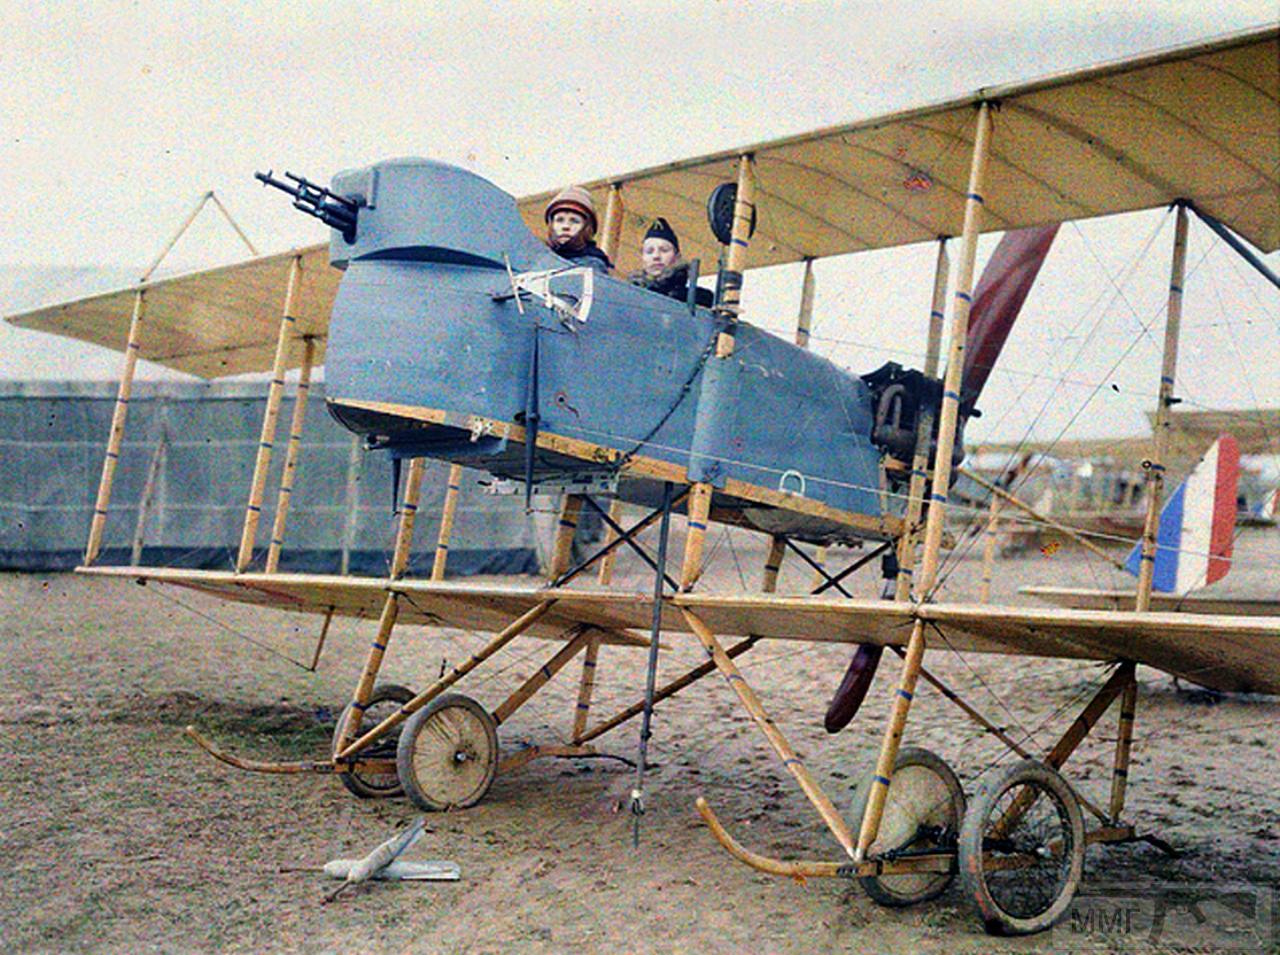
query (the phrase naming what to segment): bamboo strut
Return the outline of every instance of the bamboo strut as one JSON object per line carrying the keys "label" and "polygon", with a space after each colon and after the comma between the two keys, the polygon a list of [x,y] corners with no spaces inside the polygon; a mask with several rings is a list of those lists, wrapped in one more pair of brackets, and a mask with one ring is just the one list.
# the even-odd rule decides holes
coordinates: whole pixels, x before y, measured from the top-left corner
{"label": "bamboo strut", "polygon": [[315,350],[315,342],[313,336],[304,336],[304,352],[291,419],[289,437],[273,523],[272,534],[265,567],[266,573],[275,573],[278,568],[289,508],[295,483],[301,444],[302,431],[309,397],[310,380]]}
{"label": "bamboo strut", "polygon": [[979,602],[985,604],[990,603],[991,589],[999,521],[1001,499],[993,493],[990,498],[989,515],[984,531],[984,543],[982,573],[980,585]]}
{"label": "bamboo strut", "polygon": [[772,535],[770,541],[770,547],[766,558],[761,585],[761,591],[765,593],[772,593],[776,592],[779,573],[786,548],[786,538],[780,535]]}
{"label": "bamboo strut", "polygon": [[[905,601],[911,598],[912,583],[928,469],[934,418],[932,411],[926,410],[919,415],[906,510],[897,555],[899,569],[895,587],[894,600]],[[949,263],[945,237],[939,240],[923,373],[930,378],[936,377],[940,351]]]}
{"label": "bamboo strut", "polygon": [[[716,670],[717,666],[714,661],[708,661],[689,671],[682,676],[655,691],[653,701],[655,705]],[[591,741],[643,712],[645,702],[641,700],[609,719],[593,727],[579,737],[575,736],[574,743],[585,743]],[[759,637],[748,637],[727,650],[726,655],[729,659],[733,659],[750,649],[758,642]]]}
{"label": "bamboo strut", "polygon": [[168,428],[166,424],[161,430],[160,439],[150,461],[139,505],[131,551],[130,566],[138,566],[143,551],[148,517],[155,495],[156,485],[166,457],[169,438]]}
{"label": "bamboo strut", "polygon": [[358,481],[360,469],[360,441],[358,435],[352,434],[346,476],[344,502],[345,518],[339,570],[341,576],[347,576],[350,571],[350,555],[354,545],[358,515]]}
{"label": "bamboo strut", "polygon": [[148,281],[152,275],[189,227],[209,200],[214,198],[212,191],[207,191],[201,195],[190,212],[166,244],[144,272],[140,281],[144,283]]}
{"label": "bamboo strut", "polygon": [[[370,647],[337,748],[340,749],[352,739],[360,728],[364,711],[372,694],[398,616],[399,595],[391,590],[385,598],[376,635]],[[411,461],[406,483],[390,570],[390,578],[393,582],[403,576],[407,568],[425,465],[424,459],[416,458]]]}
{"label": "bamboo strut", "polygon": [[681,608],[681,612],[719,670],[725,677],[758,727],[762,731],[785,766],[797,781],[806,796],[822,818],[836,839],[849,855],[854,853],[853,835],[847,824],[764,710],[757,696],[705,623],[689,610]]}
{"label": "bamboo strut", "polygon": [[816,291],[816,282],[813,270],[813,262],[812,258],[805,258],[804,263],[801,297],[797,320],[797,325],[795,335],[795,344],[808,350],[810,343],[812,317]]}
{"label": "bamboo strut", "polygon": [[209,191],[208,197],[213,203],[246,246],[251,255],[256,256],[260,255],[258,251],[213,191]]}
{"label": "bamboo strut", "polygon": [[1138,689],[1136,679],[1131,679],[1124,689],[1121,699],[1118,727],[1118,735],[1116,747],[1109,807],[1109,821],[1113,824],[1118,824],[1124,808],[1129,768]]}
{"label": "bamboo strut", "polygon": [[996,498],[1022,511],[1051,529],[1058,531],[1118,569],[1124,570],[1124,564],[1090,541],[1078,531],[1054,520],[988,480],[968,469],[962,468],[958,472],[990,492]]}
{"label": "bamboo strut", "polygon": [[[616,550],[607,552],[602,558],[598,571],[598,583],[603,586],[607,586],[611,583],[616,560]],[[611,503],[609,511],[609,519],[615,523],[621,524],[623,508],[622,500],[615,498]],[[610,525],[606,530],[605,546],[611,545],[617,538],[617,534]]]}
{"label": "bamboo strut", "polygon": [[452,464],[449,471],[441,514],[441,521],[430,579],[434,581],[444,580],[449,547],[456,512],[462,472],[462,465]]}
{"label": "bamboo strut", "polygon": [[[746,263],[755,211],[754,200],[755,181],[752,157],[743,154],[739,157],[737,186],[731,235],[722,281],[721,298],[715,309],[716,317],[723,325],[717,339],[714,358],[719,361],[729,358],[734,352],[736,324],[740,310],[742,278]],[[681,590],[690,590],[702,573],[702,558],[713,491],[710,483],[698,482],[693,485],[688,505],[688,528],[681,579]]]}
{"label": "bamboo strut", "polygon": [[292,312],[301,274],[301,255],[295,255],[290,266],[285,302],[280,324],[271,378],[249,499],[235,568],[237,573],[245,572],[252,560],[254,545],[268,473],[284,382],[283,378],[289,349],[289,333],[295,321]]}
{"label": "bamboo strut", "polygon": [[395,712],[353,742],[346,744],[336,755],[335,759],[347,759],[411,716],[500,650],[535,623],[546,613],[555,602],[553,597],[536,604],[501,631],[482,649],[441,679],[406,703]]}
{"label": "bamboo strut", "polygon": [[1185,205],[1178,203],[1177,208],[1174,247],[1169,292],[1158,401],[1153,428],[1153,458],[1147,470],[1148,499],[1143,533],[1137,590],[1136,611],[1143,612],[1149,610],[1155,560],[1159,514],[1163,497],[1165,471],[1164,462],[1167,451],[1170,425],[1169,410],[1174,402],[1173,391],[1176,370],[1183,297],[1187,241],[1187,213]]}
{"label": "bamboo strut", "polygon": [[549,681],[580,652],[592,641],[591,627],[581,624],[577,629],[577,633],[545,664],[536,671],[501,704],[491,712],[495,722],[501,726],[512,714]]}
{"label": "bamboo strut", "polygon": [[577,700],[575,708],[572,733],[572,739],[575,744],[580,743],[586,730],[592,701],[598,657],[602,639],[596,634],[589,642],[584,656]]}
{"label": "bamboo strut", "polygon": [[570,494],[565,497],[558,522],[550,568],[548,576],[551,581],[555,581],[569,569],[572,552],[572,546],[583,504],[582,496]]}
{"label": "bamboo strut", "polygon": [[[972,299],[973,280],[991,123],[989,103],[979,105],[976,127],[950,333],[949,354],[944,385],[932,487],[926,525],[918,594],[921,599],[927,599],[937,579],[959,410],[961,380]],[[853,859],[862,862],[878,831],[888,789],[924,653],[924,620],[917,619],[911,631],[899,687],[894,698],[892,714],[883,741]]]}
{"label": "bamboo strut", "polygon": [[621,184],[613,184],[609,186],[604,223],[601,233],[601,249],[611,262],[615,262],[624,218],[624,207]]}
{"label": "bamboo strut", "polygon": [[86,566],[93,564],[100,552],[116,467],[121,449],[140,344],[140,332],[145,313],[145,290],[140,289],[135,294],[134,307],[130,323],[123,367],[106,451],[84,561]]}
{"label": "bamboo strut", "polygon": [[336,607],[330,606],[325,615],[319,635],[311,663],[308,669],[312,672],[316,671],[323,649],[325,645]]}

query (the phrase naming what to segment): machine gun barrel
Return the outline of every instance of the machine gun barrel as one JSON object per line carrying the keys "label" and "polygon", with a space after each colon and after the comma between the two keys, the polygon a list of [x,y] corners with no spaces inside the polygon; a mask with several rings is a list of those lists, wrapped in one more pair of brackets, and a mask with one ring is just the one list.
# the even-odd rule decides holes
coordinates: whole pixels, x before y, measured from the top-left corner
{"label": "machine gun barrel", "polygon": [[294,198],[294,207],[320,220],[331,227],[340,230],[347,242],[354,241],[359,206],[354,201],[335,194],[324,187],[286,171],[285,175],[293,184],[275,178],[269,169],[266,173],[255,172],[255,178],[267,185],[283,191]]}

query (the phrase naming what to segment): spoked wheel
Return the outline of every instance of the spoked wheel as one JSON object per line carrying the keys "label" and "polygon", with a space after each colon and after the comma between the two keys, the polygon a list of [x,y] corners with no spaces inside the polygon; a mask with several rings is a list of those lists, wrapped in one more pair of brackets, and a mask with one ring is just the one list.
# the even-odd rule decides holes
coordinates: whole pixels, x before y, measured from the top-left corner
{"label": "spoked wheel", "polygon": [[[872,857],[954,849],[965,813],[965,797],[959,780],[946,762],[930,751],[922,748],[908,747],[899,751],[876,839],[870,847]],[[954,878],[954,873],[927,872],[893,875],[863,876],[858,879],[872,900],[886,906],[903,907],[932,899],[943,893]],[[863,819],[872,787],[874,771],[863,780],[854,796],[852,818],[858,826]]]}
{"label": "spoked wheel", "polygon": [[475,806],[488,791],[496,774],[498,755],[496,723],[488,711],[475,700],[461,694],[447,694],[439,697],[411,717],[405,725],[397,750],[397,765],[401,782],[411,801],[423,810],[438,811]]}
{"label": "spoked wheel", "polygon": [[1007,768],[981,788],[960,832],[959,858],[963,881],[989,933],[1006,935],[1029,934],[1049,928],[1068,909],[1081,878],[1085,845],[1084,823],[1078,802],[1066,781],[1055,771],[1034,760],[1024,760]]}
{"label": "spoked wheel", "polygon": [[[392,771],[375,773],[355,771],[337,773],[345,788],[361,798],[387,798],[400,796],[404,792],[396,772]],[[377,725],[415,695],[410,688],[394,684],[381,684],[374,687],[361,721],[362,732]],[[401,729],[395,729],[358,754],[362,759],[394,761]],[[334,731],[334,752],[337,752],[348,716],[352,710],[352,704],[348,703],[341,713]]]}

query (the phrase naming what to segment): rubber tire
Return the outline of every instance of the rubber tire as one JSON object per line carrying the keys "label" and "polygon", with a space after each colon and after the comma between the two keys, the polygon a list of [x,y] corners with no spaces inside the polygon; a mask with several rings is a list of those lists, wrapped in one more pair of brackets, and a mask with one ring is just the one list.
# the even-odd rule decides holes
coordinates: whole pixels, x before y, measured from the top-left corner
{"label": "rubber tire", "polygon": [[[974,902],[986,930],[992,935],[1025,935],[1042,931],[1052,926],[1067,910],[1079,885],[1082,873],[1085,847],[1085,829],[1079,802],[1065,779],[1051,768],[1036,760],[1024,760],[1007,767],[980,787],[961,830],[959,849],[960,870],[965,891]],[[1065,814],[1072,841],[1072,849],[1065,881],[1050,905],[1032,916],[1015,916],[1003,910],[991,894],[984,869],[982,848],[989,818],[1000,799],[1009,789],[1021,784],[1033,784],[1055,801],[1060,814]]]}
{"label": "rubber tire", "polygon": [[[400,781],[407,796],[416,806],[425,811],[443,811],[468,808],[480,802],[487,793],[496,775],[498,758],[497,724],[488,710],[475,700],[462,694],[444,694],[410,717],[401,734],[397,750],[397,765]],[[439,799],[425,791],[418,778],[415,757],[423,731],[434,717],[451,708],[460,708],[476,719],[483,727],[482,751],[472,753],[470,757],[483,761],[484,770],[481,780],[459,800],[453,801]]]}
{"label": "rubber tire", "polygon": [[[908,874],[859,877],[859,882],[870,898],[883,906],[900,908],[931,900],[945,892],[954,879],[955,873],[951,872],[918,886],[913,880],[920,880],[922,876]],[[905,747],[899,750],[895,764],[895,776],[905,769],[913,767],[926,769],[942,780],[952,798],[947,823],[953,833],[958,834],[966,812],[964,792],[958,777],[946,762],[930,750],[918,747]],[[866,776],[854,794],[851,819],[860,827],[868,803],[874,774],[874,770]],[[886,803],[893,794],[892,781]]]}
{"label": "rubber tire", "polygon": [[[337,772],[338,776],[343,785],[352,793],[361,798],[394,798],[403,795],[403,789],[397,777],[393,785],[382,786],[371,784],[366,778],[355,772]],[[415,694],[411,689],[397,684],[377,684],[374,688],[370,696],[365,718],[361,725],[366,729],[377,724],[368,722],[367,711],[377,704],[390,702],[402,705],[412,699]],[[341,712],[334,730],[334,745],[333,752],[337,752],[341,732],[352,706],[350,701]],[[393,730],[388,736],[393,743],[398,740],[398,730]]]}

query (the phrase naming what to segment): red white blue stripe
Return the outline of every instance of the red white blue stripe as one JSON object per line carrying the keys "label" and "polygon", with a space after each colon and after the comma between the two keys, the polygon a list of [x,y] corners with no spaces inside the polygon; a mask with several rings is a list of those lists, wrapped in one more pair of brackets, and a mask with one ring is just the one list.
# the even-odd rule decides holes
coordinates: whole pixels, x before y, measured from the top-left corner
{"label": "red white blue stripe", "polygon": [[[1225,576],[1230,568],[1237,501],[1236,497],[1239,472],[1239,450],[1234,438],[1224,433],[1210,448],[1185,480],[1169,497],[1162,510],[1158,529],[1153,581],[1153,590],[1180,595],[1215,582]],[[1141,557],[1140,542],[1129,555],[1125,568],[1137,576]]]}

